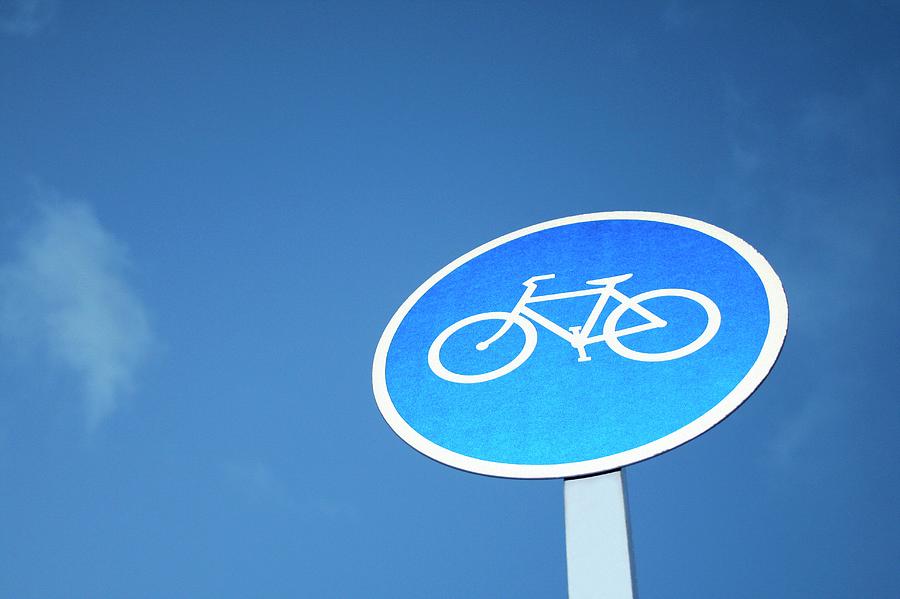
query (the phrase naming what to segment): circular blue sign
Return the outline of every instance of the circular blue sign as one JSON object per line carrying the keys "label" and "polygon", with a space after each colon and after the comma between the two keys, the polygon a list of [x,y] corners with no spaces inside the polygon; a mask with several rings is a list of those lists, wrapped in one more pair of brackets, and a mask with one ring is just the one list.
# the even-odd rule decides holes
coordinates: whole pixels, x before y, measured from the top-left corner
{"label": "circular blue sign", "polygon": [[576,216],[543,223],[501,237],[460,257],[422,284],[393,316],[376,349],[372,382],[379,408],[392,429],[416,450],[451,466],[483,474],[519,478],[574,477],[613,470],[671,449],[708,430],[740,405],[767,375],[779,353],[787,328],[787,303],[779,278],[763,257],[747,243],[720,228],[689,218],[645,212],[611,212]]}

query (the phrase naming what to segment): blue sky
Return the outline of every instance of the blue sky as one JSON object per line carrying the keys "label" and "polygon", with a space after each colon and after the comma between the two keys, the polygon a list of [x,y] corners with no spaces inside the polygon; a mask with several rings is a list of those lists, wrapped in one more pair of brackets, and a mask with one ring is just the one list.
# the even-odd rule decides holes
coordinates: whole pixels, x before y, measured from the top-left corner
{"label": "blue sky", "polygon": [[791,307],[791,327],[781,359],[758,393],[722,425],[679,449],[626,470],[640,598],[897,597],[900,590],[897,365],[898,226],[900,222],[900,9],[895,2],[696,3],[250,2],[181,3],[0,0],[0,521],[0,597],[49,599],[71,597],[563,597],[566,589],[561,481],[496,480],[446,468],[419,455],[394,436],[375,408],[369,379],[373,349],[392,312],[425,278],[467,250],[511,230],[553,218],[603,210],[655,210],[700,218],[744,237],[766,256],[783,280]]}

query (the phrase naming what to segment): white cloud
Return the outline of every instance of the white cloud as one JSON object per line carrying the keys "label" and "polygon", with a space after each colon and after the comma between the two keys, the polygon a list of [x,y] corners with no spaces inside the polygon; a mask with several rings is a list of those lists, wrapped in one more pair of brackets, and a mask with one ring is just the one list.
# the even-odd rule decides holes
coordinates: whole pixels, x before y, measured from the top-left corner
{"label": "white cloud", "polygon": [[13,348],[29,347],[39,350],[39,355],[47,358],[48,366],[64,369],[77,377],[81,384],[88,427],[94,428],[114,411],[124,396],[132,390],[135,373],[147,354],[152,338],[144,306],[123,276],[129,265],[125,248],[101,225],[88,205],[64,200],[44,189],[36,219],[21,234],[13,259],[0,267],[0,336]]}
{"label": "white cloud", "polygon": [[9,35],[28,37],[33,37],[48,27],[56,17],[59,3],[55,0],[0,0],[0,31]]}

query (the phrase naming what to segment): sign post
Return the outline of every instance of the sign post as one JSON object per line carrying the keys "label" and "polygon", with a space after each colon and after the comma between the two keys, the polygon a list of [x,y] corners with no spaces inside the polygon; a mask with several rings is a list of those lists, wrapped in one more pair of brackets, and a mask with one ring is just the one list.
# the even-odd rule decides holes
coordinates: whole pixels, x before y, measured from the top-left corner
{"label": "sign post", "polygon": [[603,475],[565,480],[564,487],[565,520],[568,587],[570,599],[631,599],[635,597],[626,501],[622,472],[618,470]]}
{"label": "sign post", "polygon": [[686,217],[646,212],[607,212],[574,216],[538,224],[497,238],[459,257],[421,284],[394,314],[377,345],[373,366],[373,387],[377,405],[388,424],[407,443],[425,455],[453,467],[485,475],[525,479],[564,478],[567,551],[571,598],[632,597],[624,496],[619,472],[623,467],[673,449],[715,426],[744,402],[768,374],[780,352],[787,329],[787,303],[780,280],[766,260],[745,241],[713,225]]}

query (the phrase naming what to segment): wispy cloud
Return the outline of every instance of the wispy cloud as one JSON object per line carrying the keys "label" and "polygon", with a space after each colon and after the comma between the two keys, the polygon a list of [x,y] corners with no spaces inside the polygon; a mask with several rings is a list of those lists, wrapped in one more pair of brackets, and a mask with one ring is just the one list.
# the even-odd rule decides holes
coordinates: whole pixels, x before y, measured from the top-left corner
{"label": "wispy cloud", "polygon": [[[795,113],[773,117],[748,94],[741,94],[732,86],[726,93],[731,116],[729,131],[735,173],[725,192],[740,201],[727,203],[728,217],[736,223],[758,222],[763,233],[762,246],[780,259],[775,265],[785,283],[792,312],[788,343],[805,348],[803,354],[792,354],[793,363],[778,366],[791,369],[795,394],[784,404],[781,421],[771,431],[768,456],[771,464],[786,471],[812,464],[823,440],[833,433],[855,408],[848,399],[859,393],[859,381],[868,378],[858,359],[858,347],[880,347],[892,341],[889,331],[896,328],[897,317],[884,311],[885,282],[899,280],[897,227],[900,222],[900,179],[895,167],[897,134],[900,129],[900,112],[890,98],[895,97],[896,79],[874,76],[849,95],[811,94],[797,102]],[[884,313],[883,321],[873,327],[873,317]]]}
{"label": "wispy cloud", "polygon": [[65,200],[53,191],[39,190],[40,201],[35,219],[22,231],[11,260],[0,266],[0,337],[13,347],[27,346],[40,350],[36,355],[46,357],[48,366],[65,369],[76,376],[81,384],[88,427],[94,428],[114,411],[123,397],[132,390],[135,373],[147,354],[152,338],[144,305],[124,277],[129,264],[125,248],[99,222],[88,204]]}
{"label": "wispy cloud", "polygon": [[730,149],[732,160],[740,171],[744,173],[751,173],[757,170],[761,164],[761,159],[758,153],[748,148],[736,141],[732,141]]}
{"label": "wispy cloud", "polygon": [[670,29],[677,29],[689,26],[695,22],[697,18],[696,11],[688,9],[683,3],[676,0],[672,0],[666,6],[661,15],[661,19],[664,25]]}
{"label": "wispy cloud", "polygon": [[257,460],[240,459],[224,461],[221,465],[222,473],[233,488],[250,503],[261,505],[274,505],[280,507],[294,507],[296,503],[289,493],[287,489],[268,464]]}
{"label": "wispy cloud", "polygon": [[0,0],[0,32],[10,35],[26,37],[33,37],[47,28],[54,20],[58,11],[58,0]]}
{"label": "wispy cloud", "polygon": [[817,439],[824,434],[830,434],[841,422],[841,390],[830,389],[820,385],[814,385],[814,389],[808,389],[787,415],[777,423],[769,442],[767,456],[774,466],[783,471],[790,471],[802,460],[808,460],[813,453]]}
{"label": "wispy cloud", "polygon": [[221,473],[231,488],[248,503],[260,508],[282,510],[304,515],[304,517],[327,518],[345,520],[357,520],[360,516],[360,511],[353,501],[342,498],[341,493],[322,489],[320,484],[313,493],[311,489],[293,489],[268,463],[254,459],[236,459],[224,461],[220,465]]}

